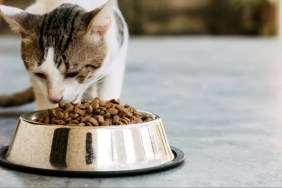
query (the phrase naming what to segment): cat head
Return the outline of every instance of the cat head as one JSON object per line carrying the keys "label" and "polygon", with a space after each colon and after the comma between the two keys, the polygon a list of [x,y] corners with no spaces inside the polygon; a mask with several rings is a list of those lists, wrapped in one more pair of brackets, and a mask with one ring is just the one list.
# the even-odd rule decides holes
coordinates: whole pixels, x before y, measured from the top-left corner
{"label": "cat head", "polygon": [[11,7],[0,5],[0,13],[11,27],[11,29],[22,35],[21,54],[25,66],[29,74],[34,87],[39,90],[51,103],[57,103],[61,101],[68,101],[79,102],[85,90],[102,76],[102,67],[108,56],[108,45],[105,37],[111,25],[111,16],[113,12],[113,1],[111,1],[100,8],[87,12],[77,5],[69,4],[64,4],[50,12],[43,15],[37,15],[29,13],[23,10]]}

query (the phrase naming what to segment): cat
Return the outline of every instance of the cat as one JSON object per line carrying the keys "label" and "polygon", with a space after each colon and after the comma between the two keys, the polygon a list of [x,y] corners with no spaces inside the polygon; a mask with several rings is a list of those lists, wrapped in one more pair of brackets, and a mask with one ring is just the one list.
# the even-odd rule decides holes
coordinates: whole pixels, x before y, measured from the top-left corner
{"label": "cat", "polygon": [[31,81],[32,87],[24,91],[11,95],[5,96],[0,96],[0,106],[4,107],[21,105],[36,100],[36,109],[39,110],[55,107],[59,102],[71,102],[78,103],[84,99],[91,100],[97,97],[104,99],[116,99],[120,98],[122,88],[129,35],[127,25],[115,0],[37,0],[34,4],[27,8],[25,11],[17,8],[0,5],[0,13],[13,30],[22,36],[21,51],[21,56]]}

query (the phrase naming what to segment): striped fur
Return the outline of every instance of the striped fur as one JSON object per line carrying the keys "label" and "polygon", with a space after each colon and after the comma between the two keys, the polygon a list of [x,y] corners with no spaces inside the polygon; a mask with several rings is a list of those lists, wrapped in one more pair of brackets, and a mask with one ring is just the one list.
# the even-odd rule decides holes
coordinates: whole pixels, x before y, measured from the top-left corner
{"label": "striped fur", "polygon": [[[102,98],[119,98],[121,91],[124,67],[125,56],[127,47],[127,27],[121,14],[117,7],[113,7],[113,2],[108,2],[105,6],[88,11],[77,4],[64,3],[51,11],[41,15],[28,13],[24,11],[4,6],[0,6],[0,12],[5,19],[14,29],[22,35],[21,55],[25,66],[31,79],[34,92],[29,92],[29,97],[23,98],[23,101],[15,103],[18,105],[28,102],[35,96],[37,104],[37,109],[42,109],[51,107],[56,103],[60,101],[69,101],[78,102],[84,98],[90,99],[98,96]],[[0,106],[13,106],[13,97],[0,97]],[[9,102],[3,102],[3,100],[9,100]],[[21,94],[17,92],[17,97]]]}
{"label": "striped fur", "polygon": [[[42,20],[38,27],[35,31],[36,35],[31,35],[29,40],[23,40],[22,46],[22,53],[23,59],[27,59],[34,50],[34,45],[37,52],[33,55],[38,55],[37,60],[37,65],[30,63],[33,61],[26,61],[25,64],[29,69],[33,66],[39,66],[43,63],[46,56],[47,50],[49,47],[53,47],[55,50],[55,54],[54,61],[55,65],[58,69],[62,66],[66,67],[60,72],[65,75],[69,70],[76,71],[80,71],[85,68],[87,68],[90,66],[86,66],[84,59],[75,59],[82,48],[85,48],[85,42],[83,41],[81,36],[85,33],[92,18],[96,11],[90,13],[86,13],[82,8],[77,5],[68,4],[64,4],[59,7],[51,12],[42,16]],[[104,41],[100,41],[99,43],[89,45],[81,54],[82,58],[86,58],[88,51],[94,58],[88,61],[93,64],[93,67],[99,68],[101,65],[106,55],[106,45]],[[73,61],[80,62],[80,65],[77,64]],[[98,54],[94,54],[97,52]]]}

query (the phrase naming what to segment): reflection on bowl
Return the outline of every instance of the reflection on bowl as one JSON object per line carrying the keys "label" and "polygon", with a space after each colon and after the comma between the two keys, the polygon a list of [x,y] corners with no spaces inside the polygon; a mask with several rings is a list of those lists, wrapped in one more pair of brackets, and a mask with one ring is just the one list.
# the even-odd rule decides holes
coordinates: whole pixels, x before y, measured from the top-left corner
{"label": "reflection on bowl", "polygon": [[49,125],[37,123],[33,120],[43,116],[48,111],[39,111],[26,114],[20,117],[16,131],[5,158],[10,162],[19,165],[44,169],[74,171],[119,171],[137,169],[142,169],[161,165],[169,162],[173,160],[174,156],[169,145],[161,119],[158,116],[148,112],[142,112],[152,117],[153,121],[137,124],[118,126],[92,127],[84,127]]}

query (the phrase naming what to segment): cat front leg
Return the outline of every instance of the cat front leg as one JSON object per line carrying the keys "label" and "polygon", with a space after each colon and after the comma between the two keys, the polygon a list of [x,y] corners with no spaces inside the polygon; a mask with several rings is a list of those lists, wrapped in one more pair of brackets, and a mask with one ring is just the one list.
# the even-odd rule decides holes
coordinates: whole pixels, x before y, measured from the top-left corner
{"label": "cat front leg", "polygon": [[119,74],[115,73],[110,75],[109,75],[104,78],[101,82],[98,87],[99,87],[98,92],[98,97],[99,97],[105,100],[115,99],[119,99],[121,95],[122,86],[123,78],[123,74]]}
{"label": "cat front leg", "polygon": [[102,79],[98,85],[98,97],[99,97],[105,100],[115,99],[119,99],[121,96],[122,88],[123,84],[124,70],[124,59],[118,59],[114,62],[112,62],[115,66],[112,68],[110,73]]}
{"label": "cat front leg", "polygon": [[88,100],[92,100],[97,97],[98,97],[98,88],[97,84],[92,84],[86,91],[83,96],[83,99]]}
{"label": "cat front leg", "polygon": [[125,69],[125,65],[127,50],[127,44],[125,44],[121,50],[118,56],[111,62],[110,62],[109,66],[111,66],[110,71],[110,73],[105,76],[98,85],[98,97],[99,97],[105,100],[115,99],[119,99],[121,96],[124,75]]}

